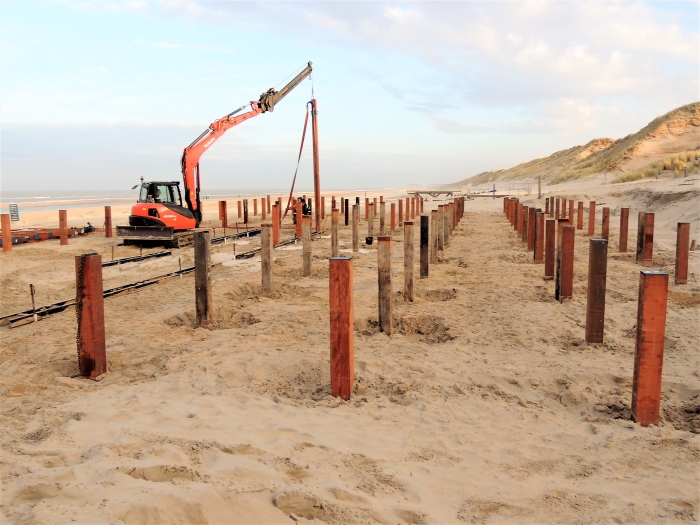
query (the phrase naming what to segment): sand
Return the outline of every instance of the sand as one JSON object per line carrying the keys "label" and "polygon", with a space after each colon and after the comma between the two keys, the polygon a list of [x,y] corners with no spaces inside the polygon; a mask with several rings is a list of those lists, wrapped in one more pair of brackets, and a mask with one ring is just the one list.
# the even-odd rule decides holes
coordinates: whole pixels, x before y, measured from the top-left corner
{"label": "sand", "polygon": [[[501,213],[502,201],[478,197],[467,202],[465,217],[428,279],[416,280],[414,304],[403,302],[403,231],[394,231],[392,254],[397,333],[389,338],[377,330],[376,244],[354,255],[356,388],[349,403],[329,396],[328,297],[329,238],[313,242],[313,276],[301,277],[301,249],[275,250],[273,297],[261,296],[259,258],[233,261],[232,244],[213,247],[216,329],[193,328],[194,284],[192,275],[105,300],[109,373],[99,382],[78,378],[73,310],[18,328],[0,327],[2,340],[0,386],[2,397],[2,517],[6,523],[149,523],[673,523],[698,520],[699,383],[700,252],[692,252],[688,285],[670,285],[661,426],[644,428],[629,420],[639,269],[631,253],[617,254],[617,222],[612,219],[604,344],[587,346],[584,341],[588,239],[579,231],[576,236],[574,300],[563,305],[553,300],[554,283],[543,281],[543,265],[535,265]],[[71,240],[67,248],[53,241],[22,246],[2,255],[2,315],[28,308],[28,283],[36,284],[39,305],[74,296],[73,255],[94,250],[108,259],[117,240],[95,234]],[[678,180],[609,186],[593,183],[545,188],[546,194],[632,205],[630,246],[634,246],[637,208],[657,212],[653,268],[673,272],[676,219],[690,216],[694,238],[698,231],[698,185],[684,186]],[[192,264],[192,248],[184,248],[169,257],[104,269],[105,288],[157,275]],[[102,210],[82,208],[68,213],[78,221]],[[341,227],[341,249],[350,249],[350,228]],[[116,257],[132,256],[138,248],[116,247]],[[259,240],[252,238],[238,244],[240,250],[255,248]],[[204,218],[215,225],[215,202]],[[29,218],[38,226],[50,216]]]}

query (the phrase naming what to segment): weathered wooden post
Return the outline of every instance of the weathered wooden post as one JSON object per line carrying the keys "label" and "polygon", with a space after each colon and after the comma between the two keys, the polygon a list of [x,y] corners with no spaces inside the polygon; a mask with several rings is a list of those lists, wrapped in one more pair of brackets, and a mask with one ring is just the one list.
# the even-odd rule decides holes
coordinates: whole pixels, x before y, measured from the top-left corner
{"label": "weathered wooden post", "polygon": [[94,379],[107,372],[106,344],[104,320],[104,309],[102,267],[102,259],[100,255],[94,254],[84,254],[75,257],[76,283],[76,297],[75,306],[78,329],[77,340],[80,376]]}
{"label": "weathered wooden post", "polygon": [[344,225],[347,226],[349,225],[349,199],[344,199]]}
{"label": "weathered wooden post", "polygon": [[619,246],[619,253],[626,253],[628,246],[629,215],[630,208],[620,208],[620,223]]}
{"label": "weathered wooden post", "polygon": [[374,214],[373,203],[370,202],[368,210],[369,210],[368,227],[368,237],[374,238]]}
{"label": "weathered wooden post", "polygon": [[677,228],[677,233],[676,252],[674,278],[675,284],[687,284],[687,280],[689,259],[690,231],[690,223],[684,222],[686,223],[678,223]]}
{"label": "weathered wooden post", "polygon": [[267,213],[270,214],[271,214],[271,199],[270,195],[267,195],[266,197],[266,201]]}
{"label": "weathered wooden post", "polygon": [[369,198],[365,198],[365,219],[366,221],[369,220]]}
{"label": "weathered wooden post", "polygon": [[540,264],[544,262],[544,242],[545,220],[545,214],[540,211],[536,211],[534,243],[534,261],[536,264]]}
{"label": "weathered wooden post", "polygon": [[272,293],[272,252],[273,248],[272,239],[272,232],[273,226],[270,224],[261,224],[261,260],[262,282],[262,289],[264,294],[268,294]]}
{"label": "weathered wooden post", "polygon": [[391,230],[389,231],[394,231],[396,228],[396,205],[395,203],[391,203],[390,208],[390,222]]}
{"label": "weathered wooden post", "polygon": [[585,334],[585,339],[587,343],[602,343],[604,338],[604,325],[606,282],[608,239],[590,239],[589,244],[589,258],[588,279]]}
{"label": "weathered wooden post", "polygon": [[608,240],[609,238],[609,232],[610,210],[609,206],[602,209],[602,225],[601,238]]}
{"label": "weathered wooden post", "polygon": [[240,219],[243,217],[242,212],[242,201],[239,199],[237,202],[238,219]]}
{"label": "weathered wooden post", "polygon": [[67,214],[67,210],[59,210],[59,227],[60,245],[68,245],[68,237]]}
{"label": "weathered wooden post", "polygon": [[[265,198],[261,198],[261,220],[263,221],[267,219],[267,209],[266,200]],[[309,199],[309,204],[311,207],[311,199]],[[225,208],[226,203],[224,201],[224,210]]]}
{"label": "weathered wooden post", "polygon": [[253,217],[256,217],[258,214],[258,201],[255,197],[253,200]]}
{"label": "weathered wooden post", "polygon": [[112,223],[111,210],[111,206],[105,206],[104,209],[105,217],[105,221],[104,232],[106,238],[112,238]]}
{"label": "weathered wooden post", "polygon": [[301,220],[302,230],[302,241],[303,263],[303,276],[311,276],[312,271],[311,242],[311,216],[303,216]]}
{"label": "weathered wooden post", "polygon": [[371,210],[372,210],[373,214],[373,218],[376,218],[378,213],[378,207],[377,198],[375,197],[374,196],[372,204],[373,206]]}
{"label": "weathered wooden post", "polygon": [[414,302],[414,242],[413,221],[404,222],[404,302]]}
{"label": "weathered wooden post", "polygon": [[386,233],[385,229],[386,217],[386,205],[383,201],[381,202],[380,203],[380,235],[385,235]]}
{"label": "weathered wooden post", "polygon": [[243,202],[243,221],[246,226],[249,222],[249,212],[248,199],[244,199]]}
{"label": "weathered wooden post", "polygon": [[195,275],[196,317],[196,322],[198,327],[210,328],[213,320],[212,294],[211,285],[211,257],[210,253],[211,241],[211,233],[207,230],[195,231],[194,238]]}
{"label": "weathered wooden post", "polygon": [[12,250],[12,240],[11,223],[11,219],[10,214],[1,214],[2,238],[3,251],[8,252]]}
{"label": "weathered wooden post", "polygon": [[332,221],[331,244],[331,257],[339,257],[339,243],[338,239],[339,227],[339,210],[335,208],[332,212]]}
{"label": "weathered wooden post", "polygon": [[409,221],[411,220],[410,213],[410,198],[406,198],[405,201],[405,216],[404,221]]}
{"label": "weathered wooden post", "polygon": [[398,202],[398,215],[399,227],[403,226],[404,219],[403,214],[403,199],[399,199]]}
{"label": "weathered wooden post", "polygon": [[[443,251],[445,246],[444,243],[444,205],[438,205],[438,222],[436,230],[437,230],[438,242],[437,240],[438,250]],[[437,260],[437,254],[436,257]]]}
{"label": "weathered wooden post", "polygon": [[352,210],[352,248],[353,252],[359,252],[359,223],[360,207],[358,204],[354,204]]}
{"label": "weathered wooden post", "polygon": [[429,238],[429,219],[428,215],[421,215],[420,220],[420,278],[427,278],[429,274],[429,245],[430,247]]}
{"label": "weathered wooden post", "polygon": [[541,199],[541,176],[538,176],[538,199]]}
{"label": "weathered wooden post", "polygon": [[561,232],[561,242],[559,246],[559,256],[557,260],[558,269],[555,290],[555,298],[562,303],[573,298],[574,254],[575,229],[573,226],[563,225]]}
{"label": "weathered wooden post", "polygon": [[547,198],[545,200],[545,214],[551,216],[550,205],[550,200],[551,199]]}
{"label": "weathered wooden post", "polygon": [[303,238],[303,225],[302,227],[303,219],[302,221],[303,213],[303,205],[298,201],[293,205],[296,212],[295,215],[295,234],[297,238]]}
{"label": "weathered wooden post", "polygon": [[518,237],[522,237],[523,217],[523,213],[524,207],[522,203],[518,203],[517,210],[517,217],[516,232]]}
{"label": "weathered wooden post", "polygon": [[661,394],[662,375],[668,292],[668,273],[661,271],[642,270],[640,274],[640,280],[636,332],[636,342],[631,406],[632,418],[643,426],[658,425]]}
{"label": "weathered wooden post", "polygon": [[[347,400],[350,398],[354,384],[354,315],[353,292],[353,266],[351,257],[334,257],[329,260],[329,300],[330,322],[330,369],[331,395]],[[359,216],[359,205],[354,205],[353,210],[353,216]]]}
{"label": "weathered wooden post", "polygon": [[325,196],[323,196],[322,195],[320,203],[321,201],[320,211],[321,219],[325,219],[325,209],[326,211],[325,202]]}
{"label": "weathered wooden post", "polygon": [[584,213],[584,205],[583,201],[579,201],[578,203],[577,212],[577,227],[578,231],[583,229]]}
{"label": "weathered wooden post", "polygon": [[415,197],[412,197],[410,200],[411,210],[410,217],[412,221],[415,217],[415,206],[416,202],[415,201]]}
{"label": "weathered wooden post", "polygon": [[279,205],[276,202],[272,207],[272,242],[274,246],[280,244],[280,216],[281,218]]}
{"label": "weathered wooden post", "polygon": [[555,198],[555,219],[560,219],[560,200],[559,198]]}
{"label": "weathered wooden post", "polygon": [[450,241],[450,235],[449,224],[450,218],[449,209],[449,205],[445,205],[443,208],[443,244],[444,248],[449,247]]}
{"label": "weathered wooden post", "polygon": [[438,211],[433,209],[430,213],[430,264],[437,264],[438,258]]}
{"label": "weathered wooden post", "polygon": [[645,266],[650,266],[653,264],[654,244],[654,214],[641,211],[639,213],[637,232],[637,264],[642,264]]}
{"label": "weathered wooden post", "polygon": [[574,209],[574,200],[569,200],[569,217],[570,225],[572,225],[573,227]]}
{"label": "weathered wooden post", "polygon": [[562,218],[567,219],[567,200],[566,198],[562,198],[561,200],[561,204]]}
{"label": "weathered wooden post", "polygon": [[228,226],[228,221],[227,223],[228,218],[227,211],[227,201],[223,200],[225,201],[220,201],[220,202],[221,223],[223,228],[227,228]]}
{"label": "weathered wooden post", "polygon": [[523,206],[523,214],[521,231],[520,232],[521,242],[526,243],[528,238],[528,233],[529,211],[529,206]]}
{"label": "weathered wooden post", "polygon": [[527,251],[534,251],[535,238],[536,232],[536,219],[537,209],[534,207],[528,207],[528,221],[527,244]]}
{"label": "weathered wooden post", "polygon": [[379,296],[379,324],[380,330],[390,336],[393,331],[392,308],[392,287],[391,264],[391,236],[380,236],[378,239],[378,274]]}
{"label": "weathered wooden post", "polygon": [[556,247],[555,237],[556,227],[556,219],[546,219],[545,248],[544,273],[544,280],[551,280],[554,278]]}
{"label": "weathered wooden post", "polygon": [[595,212],[596,204],[594,201],[590,201],[589,206],[589,217],[588,232],[588,236],[591,237],[594,235],[595,227]]}

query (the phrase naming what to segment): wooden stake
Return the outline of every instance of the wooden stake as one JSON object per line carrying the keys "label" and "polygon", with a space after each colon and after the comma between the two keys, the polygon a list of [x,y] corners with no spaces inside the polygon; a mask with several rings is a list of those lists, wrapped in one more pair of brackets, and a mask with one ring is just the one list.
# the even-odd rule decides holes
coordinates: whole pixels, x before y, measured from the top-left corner
{"label": "wooden stake", "polygon": [[589,206],[589,217],[588,232],[588,236],[591,237],[594,235],[595,227],[595,210],[596,204],[594,201],[590,201]]}
{"label": "wooden stake", "polygon": [[373,206],[372,208],[373,216],[371,217],[375,218],[377,217],[378,211],[377,198],[375,197],[372,202]]}
{"label": "wooden stake", "polygon": [[271,214],[271,199],[270,195],[267,195],[266,197],[266,201],[267,213],[270,214]]}
{"label": "wooden stake", "polygon": [[[438,205],[438,210],[437,233],[438,238],[437,242],[438,250],[443,251],[445,246],[444,243],[444,205]],[[437,263],[437,253],[435,256]]]}
{"label": "wooden stake", "polygon": [[281,213],[280,206],[276,202],[272,207],[272,241],[273,245],[278,245],[281,241],[280,229],[281,217]]}
{"label": "wooden stake", "polygon": [[399,227],[403,226],[404,219],[403,214],[403,199],[399,199],[398,204],[398,215]]}
{"label": "wooden stake", "polygon": [[414,241],[413,222],[404,222],[404,302],[414,302]]}
{"label": "wooden stake", "polygon": [[577,217],[577,227],[578,231],[583,229],[584,213],[584,203],[581,201],[578,202]]}
{"label": "wooden stake", "polygon": [[239,199],[237,203],[238,219],[240,219],[243,217],[242,212],[242,201],[240,200]]}
{"label": "wooden stake", "polygon": [[438,211],[433,209],[430,213],[430,264],[437,264],[438,258]]}
{"label": "wooden stake", "polygon": [[258,200],[254,198],[253,201],[253,215],[254,217],[258,215]]}
{"label": "wooden stake", "polygon": [[551,199],[547,198],[545,200],[545,214],[550,215],[551,217],[550,206],[550,200]]}
{"label": "wooden stake", "polygon": [[643,426],[658,425],[660,405],[668,292],[668,273],[661,271],[642,270],[640,274],[640,284],[639,288],[635,355],[631,406],[632,418]]}
{"label": "wooden stake", "polygon": [[325,196],[322,196],[321,199],[321,204],[320,209],[321,219],[325,219]]}
{"label": "wooden stake", "polygon": [[544,242],[545,220],[545,214],[540,211],[536,211],[535,222],[533,245],[534,245],[534,263],[539,264],[544,263]]}
{"label": "wooden stake", "polygon": [[544,280],[551,280],[554,278],[556,247],[555,237],[556,227],[556,219],[546,219],[545,246],[544,275]]}
{"label": "wooden stake", "polygon": [[538,199],[541,199],[541,176],[538,176]]}
{"label": "wooden stake", "polygon": [[396,228],[396,205],[395,203],[391,203],[390,208],[390,223],[391,229],[389,230],[393,232]]}
{"label": "wooden stake", "polygon": [[[261,220],[263,221],[267,219],[267,209],[266,200],[265,198],[261,198]],[[225,208],[226,203],[224,201],[224,210]]]}
{"label": "wooden stake", "polygon": [[59,225],[60,245],[68,245],[67,216],[67,210],[59,210]]}
{"label": "wooden stake", "polygon": [[3,252],[8,252],[12,250],[12,242],[11,219],[10,214],[1,214],[2,238]]}
{"label": "wooden stake", "polygon": [[610,207],[604,207],[602,211],[602,225],[601,238],[608,240],[609,238],[609,231],[610,211]]}
{"label": "wooden stake", "polygon": [[383,201],[383,198],[381,203],[380,201],[380,235],[385,235],[386,233],[385,229],[386,217],[386,205]]}
{"label": "wooden stake", "polygon": [[421,215],[420,220],[420,279],[427,278],[429,274],[429,217],[426,215]]}
{"label": "wooden stake", "polygon": [[339,210],[335,208],[332,212],[332,220],[331,243],[331,257],[339,257],[339,242],[338,238],[339,228]]}
{"label": "wooden stake", "polygon": [[105,221],[104,232],[106,238],[112,238],[112,223],[111,210],[111,206],[105,206],[104,209],[105,217]]}
{"label": "wooden stake", "polygon": [[444,248],[449,247],[450,240],[449,221],[450,220],[449,213],[449,205],[445,205],[443,208],[443,244]]}
{"label": "wooden stake", "polygon": [[295,234],[297,238],[302,238],[303,234],[302,226],[303,220],[303,205],[298,201],[294,206],[296,213],[296,217],[295,219],[296,223]]}
{"label": "wooden stake", "polygon": [[653,264],[653,246],[654,224],[654,213],[640,212],[639,217],[637,245],[637,262],[647,266]]}
{"label": "wooden stake", "polygon": [[620,223],[619,246],[619,253],[626,253],[628,248],[628,240],[629,220],[629,216],[630,208],[620,208]]}
{"label": "wooden stake", "polygon": [[374,238],[374,212],[373,203],[370,202],[368,210],[369,215],[368,216],[368,237]]}
{"label": "wooden stake", "polygon": [[534,250],[534,245],[536,230],[536,222],[535,222],[537,210],[533,207],[528,207],[528,220],[527,243],[527,250],[533,252]]}
{"label": "wooden stake", "polygon": [[562,303],[572,299],[573,295],[574,259],[574,251],[575,229],[573,226],[564,225],[561,231],[561,240],[558,261],[558,268],[556,285],[555,290],[555,298]]}
{"label": "wooden stake", "polygon": [[[331,395],[349,400],[354,386],[354,315],[353,292],[353,268],[352,259],[348,257],[334,257],[329,260],[329,300],[330,322],[330,369]],[[359,217],[359,205],[354,205],[353,210],[353,216]]]}
{"label": "wooden stake", "polygon": [[76,309],[78,321],[78,334],[77,338],[80,376],[93,379],[107,372],[106,344],[105,339],[103,288],[102,271],[102,259],[100,255],[94,254],[86,254],[75,257],[76,281]]}
{"label": "wooden stake", "polygon": [[380,330],[390,336],[393,331],[392,308],[392,287],[391,264],[391,236],[380,236],[378,239],[378,270],[379,300],[379,324]]}
{"label": "wooden stake", "polygon": [[365,219],[366,221],[369,220],[369,209],[370,211],[369,204],[369,198],[365,198]]}
{"label": "wooden stake", "polygon": [[211,233],[207,230],[194,231],[195,279],[196,313],[196,321],[198,327],[210,328],[213,320],[212,291],[211,288],[211,257],[210,253],[211,241]]}
{"label": "wooden stake", "polygon": [[272,232],[273,226],[270,224],[261,224],[261,259],[262,281],[262,289],[264,294],[268,294],[272,293],[272,252],[273,248],[272,239]]}
{"label": "wooden stake", "polygon": [[523,220],[523,215],[524,207],[522,203],[518,203],[517,208],[517,221],[516,228],[517,236],[520,237],[522,236]]}
{"label": "wooden stake", "polygon": [[352,240],[353,252],[359,252],[359,223],[360,207],[358,204],[354,204],[352,210]]}
{"label": "wooden stake", "polygon": [[585,334],[585,339],[587,343],[602,343],[604,338],[604,326],[606,281],[607,261],[608,239],[589,239],[589,258],[588,279]]}
{"label": "wooden stake", "polygon": [[524,205],[522,211],[523,213],[522,224],[520,236],[523,243],[527,243],[528,235],[529,211],[529,207]]}
{"label": "wooden stake", "polygon": [[560,200],[559,198],[555,198],[555,219],[560,219]]}
{"label": "wooden stake", "polygon": [[677,233],[676,252],[674,278],[675,284],[687,284],[689,257],[690,233],[690,223],[678,223],[677,228]]}
{"label": "wooden stake", "polygon": [[302,217],[301,223],[302,227],[302,240],[303,262],[303,276],[311,276],[312,271],[311,235],[311,216],[307,215]]}
{"label": "wooden stake", "polygon": [[344,199],[344,222],[345,226],[349,226],[349,199]]}

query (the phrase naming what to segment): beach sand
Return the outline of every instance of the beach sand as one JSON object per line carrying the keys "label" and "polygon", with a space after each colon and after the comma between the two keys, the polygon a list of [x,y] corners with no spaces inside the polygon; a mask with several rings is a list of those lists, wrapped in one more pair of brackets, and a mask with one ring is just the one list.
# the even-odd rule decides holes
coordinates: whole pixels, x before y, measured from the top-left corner
{"label": "beach sand", "polygon": [[[588,246],[585,230],[576,233],[574,298],[563,305],[554,300],[554,288],[502,216],[502,200],[479,197],[467,201],[465,217],[427,279],[415,279],[416,302],[403,302],[403,230],[396,228],[392,243],[395,334],[389,338],[377,329],[377,244],[353,254],[355,315],[355,389],[349,402],[329,396],[328,235],[313,242],[313,275],[303,278],[300,244],[275,250],[273,297],[261,296],[260,259],[234,260],[232,244],[212,246],[215,329],[194,328],[194,275],[105,299],[108,373],[100,382],[77,378],[75,313],[72,309],[39,322],[12,329],[1,327],[2,460],[2,516],[5,523],[243,524],[248,523],[668,523],[697,520],[700,447],[699,360],[700,252],[691,252],[688,285],[674,285],[675,221],[691,220],[691,238],[699,238],[698,185],[677,179],[611,186],[594,183],[545,188],[546,196],[555,195],[606,203],[613,207],[608,265],[605,344],[588,346],[584,341]],[[629,247],[635,246],[637,210],[656,212],[654,266],[670,273],[661,424],[645,429],[629,420],[639,273],[633,253],[617,254],[619,205],[631,205]],[[17,247],[2,256],[2,315],[30,308],[29,283],[36,285],[38,305],[75,297],[74,255],[94,251],[109,259],[118,239],[93,234],[73,239],[63,248],[55,240]],[[159,275],[193,264],[193,248],[183,248],[169,257],[103,269],[105,289]],[[24,213],[25,227],[57,225],[56,210]],[[69,210],[69,225],[102,217],[101,207]],[[205,203],[205,225],[218,225],[216,203]],[[340,226],[340,250],[351,249],[350,227]],[[260,246],[257,237],[236,242],[240,252]],[[113,208],[114,224],[123,224],[130,207]],[[137,254],[138,247],[115,247],[116,258]],[[360,237],[367,231],[363,212]],[[530,206],[536,196],[521,197]]]}

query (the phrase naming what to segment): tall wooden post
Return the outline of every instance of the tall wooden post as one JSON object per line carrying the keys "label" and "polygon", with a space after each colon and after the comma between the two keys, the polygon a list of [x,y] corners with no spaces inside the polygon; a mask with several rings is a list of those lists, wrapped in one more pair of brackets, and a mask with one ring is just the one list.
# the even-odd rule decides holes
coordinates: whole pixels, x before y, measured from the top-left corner
{"label": "tall wooden post", "polygon": [[398,215],[399,227],[403,226],[404,219],[403,214],[403,199],[399,199],[398,202]]}
{"label": "tall wooden post", "polygon": [[373,218],[376,218],[378,213],[378,207],[377,198],[375,197],[372,202],[373,207],[371,209],[373,213]]}
{"label": "tall wooden post", "polygon": [[449,224],[450,218],[449,209],[449,205],[445,205],[443,208],[443,244],[444,248],[448,247],[450,243],[450,235]]}
{"label": "tall wooden post", "polygon": [[360,207],[358,204],[354,204],[352,210],[352,248],[353,252],[359,252],[359,223]]}
{"label": "tall wooden post", "polygon": [[404,221],[409,221],[411,220],[410,213],[410,198],[406,198],[405,201],[405,205],[406,207],[405,212],[405,216]]}
{"label": "tall wooden post", "polygon": [[60,245],[67,245],[68,241],[67,210],[59,210],[59,225]]}
{"label": "tall wooden post", "polygon": [[[350,399],[354,384],[354,318],[353,289],[353,266],[351,257],[334,257],[329,260],[329,300],[330,322],[330,369],[331,395],[346,400]],[[357,204],[353,209],[353,214],[359,213]]]}
{"label": "tall wooden post", "polygon": [[430,213],[430,264],[437,264],[438,258],[438,211],[433,209]]}
{"label": "tall wooden post", "polygon": [[653,245],[654,223],[654,213],[640,212],[639,211],[636,262],[647,266],[653,264]]}
{"label": "tall wooden post", "polygon": [[374,238],[374,207],[373,203],[370,202],[368,209],[369,210],[368,223],[368,237],[370,237]]}
{"label": "tall wooden post", "polygon": [[619,253],[626,253],[628,248],[628,242],[629,220],[629,214],[630,208],[620,208],[620,223],[619,246]]}
{"label": "tall wooden post", "polygon": [[523,211],[522,225],[520,235],[522,243],[527,243],[528,235],[529,211],[529,206],[523,206],[522,213]]}
{"label": "tall wooden post", "polygon": [[296,212],[295,216],[296,216],[295,230],[295,234],[298,239],[303,237],[302,215],[303,217],[303,207],[301,203],[297,201],[293,206]]}
{"label": "tall wooden post", "polygon": [[639,287],[635,355],[631,406],[632,418],[643,426],[658,425],[661,394],[662,375],[668,292],[668,273],[661,271],[642,270],[640,274],[640,283]]}
{"label": "tall wooden post", "polygon": [[601,237],[607,240],[609,239],[609,233],[610,211],[610,207],[604,207],[602,211],[602,224]]}
{"label": "tall wooden post", "polygon": [[566,225],[561,229],[561,240],[559,256],[557,261],[558,267],[556,286],[555,289],[555,298],[562,303],[573,298],[574,255],[575,227]]}
{"label": "tall wooden post", "polygon": [[302,226],[302,241],[303,263],[303,276],[311,276],[312,269],[311,239],[311,216],[302,216],[301,224]]}
{"label": "tall wooden post", "polygon": [[429,221],[428,215],[421,215],[420,218],[420,278],[427,278],[429,274]]}
{"label": "tall wooden post", "polygon": [[[444,205],[438,205],[438,221],[436,230],[437,230],[438,241],[437,242],[438,250],[443,251],[445,246],[444,245]],[[437,254],[436,257],[437,260]]]}
{"label": "tall wooden post", "polygon": [[686,223],[678,223],[677,228],[676,252],[674,278],[675,284],[687,284],[689,257],[690,231],[690,223],[684,222]]}
{"label": "tall wooden post", "polygon": [[280,232],[281,212],[279,205],[276,202],[272,207],[272,242],[274,246],[280,244],[281,240]]}
{"label": "tall wooden post", "polygon": [[1,214],[2,238],[3,251],[8,252],[12,250],[12,240],[11,223],[11,219],[10,214]]}
{"label": "tall wooden post", "polygon": [[578,202],[577,215],[577,227],[578,231],[583,229],[584,213],[584,203],[581,201]]}
{"label": "tall wooden post", "polygon": [[542,194],[541,193],[541,176],[538,176],[538,199],[541,199]]}
{"label": "tall wooden post", "polygon": [[344,199],[344,222],[345,226],[349,226],[349,199]]}
{"label": "tall wooden post", "polygon": [[608,239],[589,239],[589,256],[588,279],[585,336],[586,343],[602,343],[604,338],[604,326],[607,259]]}
{"label": "tall wooden post", "polygon": [[365,219],[366,221],[369,220],[369,209],[370,211],[369,205],[370,203],[369,198],[365,198]]}
{"label": "tall wooden post", "polygon": [[528,207],[528,221],[527,244],[527,250],[532,252],[534,249],[534,244],[536,232],[536,217],[537,211],[535,207]]}
{"label": "tall wooden post", "polygon": [[238,219],[240,219],[243,217],[242,212],[242,201],[239,199],[237,203]]}
{"label": "tall wooden post", "polygon": [[321,219],[325,219],[325,208],[326,210],[325,203],[325,196],[322,196],[320,201],[321,203],[321,207],[320,205],[321,211],[320,209]]}
{"label": "tall wooden post", "polygon": [[562,218],[568,218],[567,213],[567,200],[566,198],[562,198],[561,200]]}
{"label": "tall wooden post", "polygon": [[196,317],[197,326],[206,328],[210,328],[213,320],[212,294],[211,285],[211,257],[210,253],[211,239],[211,233],[207,230],[195,231],[194,237],[195,275]]}
{"label": "tall wooden post", "polygon": [[413,222],[404,222],[404,300],[407,302],[414,302],[414,241]]}
{"label": "tall wooden post", "polygon": [[518,237],[522,237],[523,219],[523,215],[524,207],[522,203],[518,203],[517,212],[517,225],[516,223],[517,230],[516,230]]}
{"label": "tall wooden post", "polygon": [[545,214],[540,211],[537,211],[535,220],[534,251],[534,261],[536,264],[540,264],[544,262],[544,242],[545,220]]}
{"label": "tall wooden post", "polygon": [[75,305],[78,322],[78,334],[77,338],[80,376],[94,379],[107,372],[106,345],[104,318],[103,280],[102,279],[102,260],[100,255],[94,254],[84,254],[75,257],[76,281],[76,301]]}
{"label": "tall wooden post", "polygon": [[385,229],[386,217],[386,205],[384,202],[380,202],[380,235],[385,235],[386,233]]}
{"label": "tall wooden post", "polygon": [[253,217],[256,217],[258,214],[258,201],[255,197],[253,200]]}
{"label": "tall wooden post", "polygon": [[104,232],[106,238],[112,238],[112,223],[111,210],[111,206],[105,206],[104,209],[105,217],[105,221]]}
{"label": "tall wooden post", "polygon": [[243,220],[244,224],[248,224],[249,222],[249,212],[248,199],[243,199]]}
{"label": "tall wooden post", "polygon": [[227,228],[228,226],[227,217],[228,219],[227,210],[227,201],[223,200],[225,201],[220,201],[220,202],[221,223],[223,228]]}
{"label": "tall wooden post", "polygon": [[[267,209],[266,200],[265,198],[261,198],[261,220],[264,221],[267,219]],[[309,199],[309,204],[311,204],[311,199]],[[224,210],[226,205],[224,201]]]}
{"label": "tall wooden post", "polygon": [[391,202],[390,207],[390,226],[392,233],[396,228],[396,204]]}
{"label": "tall wooden post", "polygon": [[378,239],[378,274],[379,324],[380,330],[390,336],[393,331],[392,306],[392,287],[391,264],[391,236],[380,236]]}
{"label": "tall wooden post", "polygon": [[331,257],[339,257],[339,243],[338,239],[339,227],[339,210],[335,208],[332,212],[332,221],[331,244]]}
{"label": "tall wooden post", "polygon": [[550,205],[550,200],[551,199],[547,198],[545,200],[545,214],[551,216]]}
{"label": "tall wooden post", "polygon": [[556,246],[555,238],[556,226],[556,219],[546,219],[545,246],[544,275],[544,280],[552,280],[554,277],[555,264]]}
{"label": "tall wooden post", "polygon": [[555,198],[555,219],[557,219],[557,221],[560,217],[560,200],[559,198]]}
{"label": "tall wooden post", "polygon": [[266,197],[266,201],[267,213],[270,214],[271,214],[271,199],[270,195],[267,195]]}
{"label": "tall wooden post", "polygon": [[312,108],[312,129],[313,151],[314,190],[314,199],[317,205],[315,212],[315,231],[320,232],[322,228],[321,221],[323,217],[323,212],[319,213],[318,203],[323,204],[321,197],[320,174],[319,148],[318,141],[319,132],[318,127],[318,103],[315,98],[311,100]]}
{"label": "tall wooden post", "polygon": [[264,294],[270,294],[272,291],[272,251],[273,247],[272,240],[272,232],[273,226],[270,224],[261,224],[261,260],[262,282],[262,289]]}
{"label": "tall wooden post", "polygon": [[588,236],[590,237],[594,236],[595,226],[595,212],[596,204],[594,201],[590,201],[589,206],[589,217],[588,232]]}

